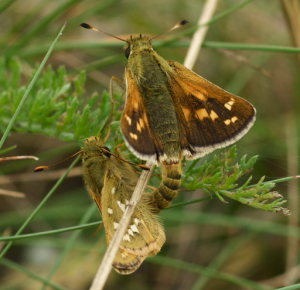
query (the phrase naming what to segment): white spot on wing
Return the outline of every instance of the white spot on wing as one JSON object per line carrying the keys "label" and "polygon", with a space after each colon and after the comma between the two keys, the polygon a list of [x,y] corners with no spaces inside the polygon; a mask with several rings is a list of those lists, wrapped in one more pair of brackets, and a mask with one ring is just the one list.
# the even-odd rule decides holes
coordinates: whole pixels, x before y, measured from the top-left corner
{"label": "white spot on wing", "polygon": [[128,231],[129,235],[134,236],[134,234],[132,230],[130,229],[128,229]]}
{"label": "white spot on wing", "polygon": [[114,186],[111,191],[111,194],[115,194],[116,188]]}
{"label": "white spot on wing", "polygon": [[119,223],[115,222],[114,221],[113,226],[116,231],[117,227],[118,229]]}
{"label": "white spot on wing", "polygon": [[129,134],[132,139],[137,140],[138,138],[137,134],[131,133],[130,131],[130,134]]}
{"label": "white spot on wing", "polygon": [[113,210],[111,208],[107,208],[108,215],[109,214],[113,214]]}
{"label": "white spot on wing", "polygon": [[126,233],[123,237],[123,240],[126,241],[126,240],[130,242],[131,240],[129,235],[127,234]]}
{"label": "white spot on wing", "polygon": [[120,201],[118,199],[117,203],[120,209],[124,212],[125,212],[126,206],[125,208],[125,204],[124,204]]}
{"label": "white spot on wing", "polygon": [[234,123],[239,119],[235,116],[231,118],[231,122]]}
{"label": "white spot on wing", "polygon": [[210,115],[210,117],[212,120],[213,121],[218,118],[218,116],[214,110],[211,110]]}
{"label": "white spot on wing", "polygon": [[224,104],[224,107],[228,109],[229,110],[231,110],[233,105],[235,102],[235,101],[232,97],[229,102],[228,100],[228,102]]}
{"label": "white spot on wing", "polygon": [[130,126],[132,122],[131,118],[127,115],[125,113],[125,117],[129,125]]}
{"label": "white spot on wing", "polygon": [[139,231],[136,225],[134,224],[132,225],[130,226],[132,227],[130,227],[133,232],[139,233]]}
{"label": "white spot on wing", "polygon": [[185,150],[183,152],[187,159],[192,160],[197,159],[206,155],[214,151],[214,150],[226,147],[236,142],[244,136],[249,130],[253,125],[256,119],[255,114],[256,113],[255,108],[253,108],[254,112],[254,113],[251,119],[239,133],[224,141],[219,143],[207,146],[197,147],[198,146],[192,147],[193,151]]}
{"label": "white spot on wing", "polygon": [[232,106],[228,103],[225,103],[224,106],[226,108],[229,110],[231,110]]}

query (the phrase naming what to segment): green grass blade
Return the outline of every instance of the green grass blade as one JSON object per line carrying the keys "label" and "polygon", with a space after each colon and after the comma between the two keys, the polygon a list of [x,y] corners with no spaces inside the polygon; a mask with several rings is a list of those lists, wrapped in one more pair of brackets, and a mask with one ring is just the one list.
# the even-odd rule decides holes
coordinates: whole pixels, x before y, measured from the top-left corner
{"label": "green grass blade", "polygon": [[204,42],[203,47],[212,48],[236,50],[260,51],[267,52],[277,52],[294,53],[298,53],[300,52],[300,48],[277,45],[261,44],[250,44],[236,43],[224,42],[210,41],[206,41],[208,42]]}
{"label": "green grass blade", "polygon": [[4,237],[0,237],[0,241],[16,241],[25,239],[29,239],[41,237],[50,235],[54,235],[71,231],[86,229],[98,226],[99,225],[103,222],[100,221],[96,221],[98,222],[84,223],[86,224],[80,224],[76,226],[69,227],[65,227],[60,229],[47,231],[40,232],[27,234],[21,235],[10,236]]}
{"label": "green grass blade", "polygon": [[[228,42],[208,41],[203,42],[203,47],[208,48],[222,49],[235,50],[243,50],[269,52],[294,53],[300,53],[300,48],[287,46],[278,45],[260,44],[254,44],[234,43]],[[66,41],[61,43],[60,43],[55,47],[55,51],[59,51],[64,50],[64,51],[76,49],[81,50],[92,48],[96,49],[101,48],[108,48],[123,47],[123,43],[110,43],[106,42],[100,43],[85,41],[86,42],[70,41]],[[42,54],[47,50],[48,45],[42,45],[41,45],[28,48],[27,50],[20,51],[20,55],[23,57],[29,57]],[[156,48],[165,46],[174,47],[188,47],[190,43],[189,41],[178,41],[170,43],[166,41],[157,41],[154,45]]]}
{"label": "green grass blade", "polygon": [[296,284],[280,288],[276,288],[276,290],[293,290],[300,289],[300,283]]}
{"label": "green grass blade", "polygon": [[62,2],[57,8],[52,10],[51,13],[42,18],[32,29],[31,31],[24,35],[21,39],[21,41],[14,46],[9,48],[9,49],[6,54],[9,55],[18,54],[21,49],[25,46],[26,46],[29,41],[35,36],[44,32],[47,27],[52,21],[60,16],[64,13],[70,8],[74,6],[76,4],[83,1],[75,0],[68,0],[70,1]]}
{"label": "green grass blade", "polygon": [[246,0],[242,2],[235,5],[234,5],[226,10],[220,13],[213,17],[212,18],[211,20],[204,24],[205,25],[213,24],[213,23],[217,22],[221,19],[231,14],[245,6],[256,0]]}
{"label": "green grass blade", "polygon": [[79,28],[79,25],[77,24],[87,21],[89,21],[90,18],[95,15],[101,15],[101,13],[106,13],[102,11],[105,10],[112,6],[116,3],[120,3],[122,1],[118,0],[106,0],[104,1],[93,3],[93,9],[87,9],[86,11],[82,11],[78,16],[73,17],[70,21],[70,23],[69,28],[72,29],[73,27],[77,28],[75,27]]}
{"label": "green grass blade", "polygon": [[0,6],[0,13],[2,13],[4,11],[16,1],[17,0],[7,0],[5,1],[6,0],[2,1],[1,5]]}

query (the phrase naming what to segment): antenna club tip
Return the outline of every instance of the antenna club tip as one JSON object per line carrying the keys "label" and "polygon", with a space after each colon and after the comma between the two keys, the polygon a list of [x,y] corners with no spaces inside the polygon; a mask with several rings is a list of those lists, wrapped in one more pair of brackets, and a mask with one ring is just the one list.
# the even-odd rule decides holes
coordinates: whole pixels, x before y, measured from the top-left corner
{"label": "antenna club tip", "polygon": [[98,31],[98,29],[87,23],[81,23],[80,26],[86,29],[89,29],[94,31]]}
{"label": "antenna club tip", "polygon": [[80,26],[87,29],[91,29],[91,25],[90,25],[86,23],[81,23]]}
{"label": "antenna club tip", "polygon": [[143,170],[148,171],[150,171],[150,167],[146,165],[140,164],[136,165]]}
{"label": "antenna club tip", "polygon": [[34,172],[38,172],[43,171],[48,169],[48,166],[39,166],[35,168],[34,167]]}
{"label": "antenna club tip", "polygon": [[190,23],[186,20],[182,20],[178,22],[169,30],[172,31],[179,28],[188,23]]}
{"label": "antenna club tip", "polygon": [[185,25],[186,24],[190,22],[187,20],[182,20],[178,23],[181,25]]}

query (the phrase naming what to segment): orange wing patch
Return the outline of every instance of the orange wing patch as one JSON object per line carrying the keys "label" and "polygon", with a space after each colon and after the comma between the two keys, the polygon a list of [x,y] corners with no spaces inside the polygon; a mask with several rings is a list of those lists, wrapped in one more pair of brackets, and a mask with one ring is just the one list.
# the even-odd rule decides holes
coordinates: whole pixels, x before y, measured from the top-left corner
{"label": "orange wing patch", "polygon": [[204,120],[202,119],[207,118],[209,117],[209,115],[206,109],[202,108],[197,110],[196,109],[196,114],[200,120]]}
{"label": "orange wing patch", "polygon": [[186,156],[192,159],[201,157],[214,150],[220,148],[227,146],[235,142],[245,135],[255,121],[255,109],[249,102],[222,89],[188,69],[179,63],[172,61],[168,61],[171,68],[168,73],[173,94],[173,100],[179,112],[179,117],[181,125],[181,135],[185,137],[185,141],[180,143]]}
{"label": "orange wing patch", "polygon": [[128,71],[125,71],[125,76],[127,85],[126,100],[125,108],[121,118],[121,129],[124,136],[127,144],[132,151],[138,156],[143,159],[148,159],[153,156],[156,156],[156,150],[157,144],[155,144],[155,139],[152,135],[151,130],[141,95],[135,82]]}

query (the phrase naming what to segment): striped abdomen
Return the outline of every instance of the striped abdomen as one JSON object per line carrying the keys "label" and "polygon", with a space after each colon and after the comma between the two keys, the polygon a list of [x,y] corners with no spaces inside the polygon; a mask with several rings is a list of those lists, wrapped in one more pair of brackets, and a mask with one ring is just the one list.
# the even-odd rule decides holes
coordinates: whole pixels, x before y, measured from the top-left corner
{"label": "striped abdomen", "polygon": [[169,207],[172,201],[172,199],[176,197],[179,188],[181,184],[181,161],[178,163],[169,164],[163,163],[161,164],[162,172],[162,180],[159,186],[153,193],[153,203],[152,201],[153,212],[158,212],[165,208]]}

